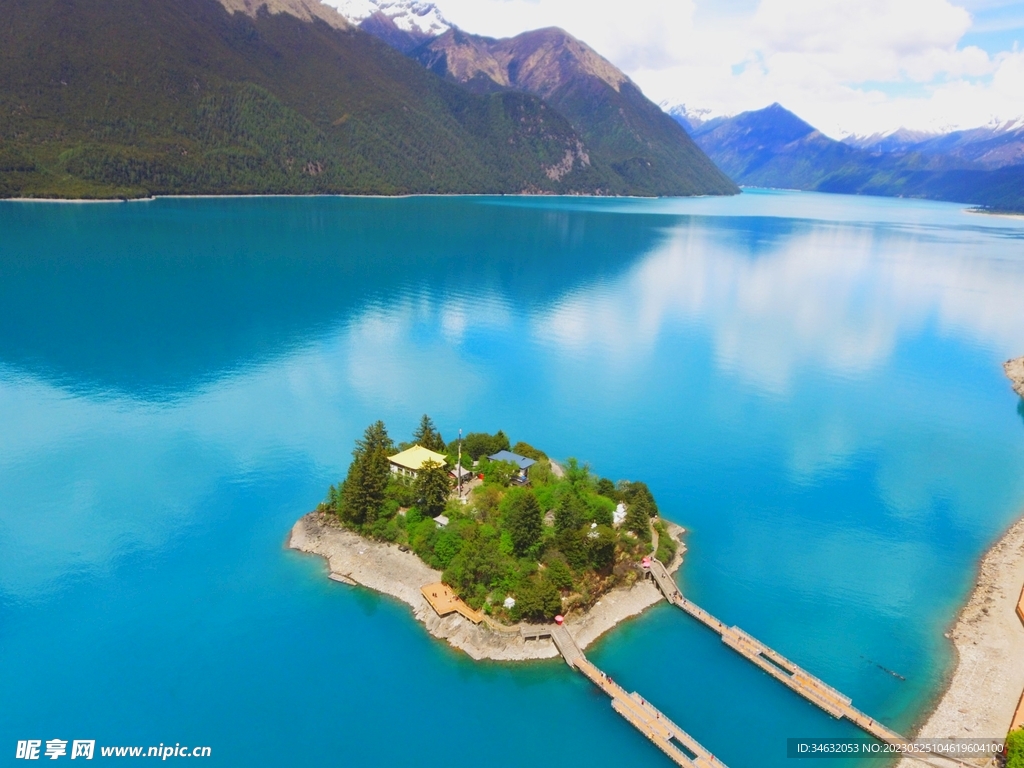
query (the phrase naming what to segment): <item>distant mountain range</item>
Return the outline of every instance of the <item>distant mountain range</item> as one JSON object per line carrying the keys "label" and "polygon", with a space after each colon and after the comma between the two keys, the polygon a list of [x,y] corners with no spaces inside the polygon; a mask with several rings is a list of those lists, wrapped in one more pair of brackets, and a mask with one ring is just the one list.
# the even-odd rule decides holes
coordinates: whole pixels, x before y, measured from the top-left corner
{"label": "distant mountain range", "polygon": [[[313,0],[0,0],[0,196],[120,197],[191,193],[443,193],[730,194],[738,191],[686,135],[621,76],[616,102],[582,72],[570,88],[547,99],[522,84],[482,89],[429,69],[399,51],[419,50],[453,31],[428,3],[378,1],[357,23]],[[570,108],[586,95],[593,88],[605,110],[622,107],[618,116]]]}
{"label": "distant mountain range", "polygon": [[908,131],[837,141],[825,135],[777,103],[761,110],[707,120],[681,106],[669,112],[728,176],[742,186],[772,187],[845,193],[929,198],[975,204],[996,210],[1024,211],[1024,124],[1014,123],[940,135],[916,134]]}
{"label": "distant mountain range", "polygon": [[1024,118],[1014,121],[971,129],[944,133],[930,133],[909,131],[905,129],[864,137],[852,136],[844,139],[843,143],[877,154],[919,153],[932,156],[940,156],[990,169],[1002,168],[1024,164]]}

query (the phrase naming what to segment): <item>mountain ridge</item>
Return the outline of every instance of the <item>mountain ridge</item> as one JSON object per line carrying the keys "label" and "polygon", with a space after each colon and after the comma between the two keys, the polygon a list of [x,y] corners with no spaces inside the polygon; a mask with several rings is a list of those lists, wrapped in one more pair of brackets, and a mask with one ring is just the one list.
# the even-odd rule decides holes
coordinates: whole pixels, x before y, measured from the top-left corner
{"label": "mountain ridge", "polygon": [[[770,187],[854,194],[918,197],[974,204],[995,210],[1024,211],[1024,163],[1012,163],[992,168],[967,155],[942,151],[933,143],[933,151],[910,150],[895,152],[873,151],[830,138],[777,103],[763,109],[710,120],[690,130],[695,141],[734,181],[743,186]],[[924,141],[926,145],[939,139],[933,137]]]}
{"label": "mountain ridge", "polygon": [[478,94],[520,90],[540,97],[571,122],[591,151],[607,156],[614,170],[630,183],[641,185],[647,194],[669,194],[675,179],[686,179],[685,188],[695,189],[702,183],[718,194],[732,194],[739,190],[707,157],[675,121],[644,96],[638,87],[621,71],[586,44],[560,28],[550,27],[500,39],[485,37],[454,28],[414,49],[408,54],[439,75]]}
{"label": "mountain ridge", "polygon": [[[235,0],[0,0],[0,12],[8,21],[0,30],[0,196],[133,197],[161,194],[343,193],[347,194],[474,193],[648,194],[647,187],[623,175],[563,117],[534,95],[513,91],[477,95],[435,76],[419,64],[329,12],[322,18],[311,11],[312,0],[276,0],[257,3]],[[679,175],[668,193],[711,194],[717,185]]]}

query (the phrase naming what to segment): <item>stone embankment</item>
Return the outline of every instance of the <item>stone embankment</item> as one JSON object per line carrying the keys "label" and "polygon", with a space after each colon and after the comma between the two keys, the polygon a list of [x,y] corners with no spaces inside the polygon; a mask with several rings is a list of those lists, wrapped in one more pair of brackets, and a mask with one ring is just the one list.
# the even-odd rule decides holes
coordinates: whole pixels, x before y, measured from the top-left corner
{"label": "stone embankment", "polygon": [[[313,512],[298,520],[292,528],[288,542],[290,548],[323,557],[328,563],[328,578],[351,585],[360,585],[397,598],[410,606],[416,619],[425,625],[427,631],[478,660],[520,661],[558,657],[558,652],[551,640],[524,640],[516,629],[500,631],[483,624],[476,625],[455,612],[440,618],[421,593],[421,586],[441,581],[441,573],[431,568],[410,551],[402,551],[397,545],[370,541],[333,523],[324,515]],[[602,596],[591,609],[580,615],[570,615],[565,624],[581,648],[585,648],[610,629],[661,601],[661,593],[649,580],[639,580],[633,586],[617,588]],[[681,546],[669,567],[672,572],[679,568],[685,547]],[[666,521],[670,535],[678,539],[683,532],[682,528]]]}

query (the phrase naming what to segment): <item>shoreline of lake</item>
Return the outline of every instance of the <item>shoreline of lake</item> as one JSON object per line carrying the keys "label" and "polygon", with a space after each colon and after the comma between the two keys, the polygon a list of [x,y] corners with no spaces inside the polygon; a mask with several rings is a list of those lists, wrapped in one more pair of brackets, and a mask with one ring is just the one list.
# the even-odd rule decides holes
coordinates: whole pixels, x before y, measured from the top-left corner
{"label": "shoreline of lake", "polygon": [[[411,608],[414,616],[431,635],[464,652],[475,660],[524,661],[557,658],[558,652],[550,639],[525,641],[516,629],[501,631],[482,624],[476,625],[455,612],[442,618],[431,607],[420,591],[421,586],[441,581],[441,572],[431,568],[412,552],[400,550],[397,545],[369,540],[332,522],[323,513],[311,512],[298,520],[291,529],[286,544],[291,549],[321,557],[327,562],[328,578],[346,584],[365,587],[401,600]],[[601,596],[597,603],[583,614],[567,616],[565,624],[580,647],[584,649],[617,625],[641,613],[662,600],[662,594],[650,580],[639,580],[631,587],[618,587]],[[685,547],[681,542],[672,561],[667,566],[673,574],[681,564]],[[669,534],[678,540],[684,528],[665,520]]]}
{"label": "shoreline of lake", "polygon": [[1024,398],[1024,357],[1019,357],[1005,362],[1003,366],[1006,376],[1010,379],[1013,389],[1020,397]]}
{"label": "shoreline of lake", "polygon": [[[957,661],[943,691],[920,726],[914,730],[914,738],[1003,738],[1008,731],[1024,686],[1024,625],[1015,613],[1024,581],[1024,517],[1020,517],[981,558],[974,589],[946,637],[952,640]],[[896,768],[914,768],[916,762],[904,758]]]}

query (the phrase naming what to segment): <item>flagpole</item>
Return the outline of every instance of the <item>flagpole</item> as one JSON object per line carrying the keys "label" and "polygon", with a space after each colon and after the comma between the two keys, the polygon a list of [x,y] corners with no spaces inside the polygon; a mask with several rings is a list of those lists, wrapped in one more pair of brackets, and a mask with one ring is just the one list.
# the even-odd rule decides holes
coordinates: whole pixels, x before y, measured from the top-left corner
{"label": "flagpole", "polygon": [[462,439],[462,430],[460,427],[459,431],[458,454],[458,476],[459,494],[460,502],[462,499],[462,479],[463,469],[461,461],[462,459],[461,449]]}

